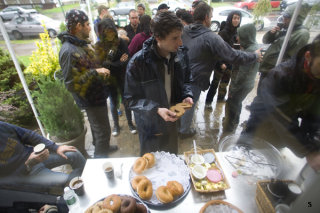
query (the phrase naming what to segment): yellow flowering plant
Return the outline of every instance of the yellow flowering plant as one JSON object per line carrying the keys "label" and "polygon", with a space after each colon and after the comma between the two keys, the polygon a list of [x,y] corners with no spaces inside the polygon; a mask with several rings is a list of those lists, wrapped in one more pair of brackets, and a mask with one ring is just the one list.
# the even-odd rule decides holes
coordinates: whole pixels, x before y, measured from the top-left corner
{"label": "yellow flowering plant", "polygon": [[[58,50],[53,48],[48,32],[44,24],[44,33],[40,33],[40,41],[36,42],[37,50],[33,52],[31,57],[30,58],[30,65],[26,68],[24,72],[32,74],[33,77],[37,80],[39,80],[40,75],[49,76],[53,80],[54,72],[60,69],[59,59],[58,54]],[[55,46],[57,47],[61,46],[58,43],[57,38],[55,41]]]}

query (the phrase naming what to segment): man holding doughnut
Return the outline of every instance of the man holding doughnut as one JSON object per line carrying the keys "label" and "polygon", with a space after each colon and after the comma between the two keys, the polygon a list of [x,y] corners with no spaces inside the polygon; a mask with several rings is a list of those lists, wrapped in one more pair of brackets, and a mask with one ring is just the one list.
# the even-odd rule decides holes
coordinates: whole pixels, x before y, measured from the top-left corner
{"label": "man holding doughnut", "polygon": [[140,144],[140,154],[157,151],[167,151],[173,153],[177,153],[178,149],[177,125],[178,115],[169,109],[172,105],[182,102],[193,104],[193,97],[190,85],[190,78],[189,61],[186,52],[186,48],[182,46],[182,42],[181,38],[183,25],[179,19],[173,12],[165,11],[157,14],[151,22],[151,28],[153,36],[144,42],[142,50],[135,54],[128,64],[127,69],[124,95],[126,104],[134,111],[136,123],[138,128]]}

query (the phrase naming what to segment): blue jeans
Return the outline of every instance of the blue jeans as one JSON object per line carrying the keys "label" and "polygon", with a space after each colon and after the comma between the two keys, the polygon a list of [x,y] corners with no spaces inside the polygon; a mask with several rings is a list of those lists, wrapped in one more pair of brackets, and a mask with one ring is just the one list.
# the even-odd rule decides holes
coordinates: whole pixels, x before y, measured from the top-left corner
{"label": "blue jeans", "polygon": [[[10,185],[10,188],[15,188],[18,190],[37,192],[48,192],[52,190],[57,191],[63,192],[63,189],[69,182],[72,178],[77,176],[81,176],[86,160],[80,152],[76,151],[77,152],[66,152],[65,154],[68,159],[66,159],[55,153],[50,153],[49,158],[46,160],[33,166],[28,174],[12,174],[5,177],[6,181],[5,185]],[[65,164],[70,164],[73,170],[70,174],[59,172],[52,171],[51,169],[58,166],[64,165]]]}
{"label": "blue jeans", "polygon": [[[114,122],[114,126],[118,125],[119,127],[119,119],[117,109],[117,107],[119,103],[117,87],[114,87],[110,88],[110,96],[109,94],[110,102],[110,108],[112,117]],[[125,112],[128,123],[129,124],[133,123],[132,122],[132,114],[130,109],[124,105]],[[123,100],[123,92],[121,95]]]}
{"label": "blue jeans", "polygon": [[184,114],[180,119],[180,126],[179,133],[184,134],[186,134],[190,132],[190,129],[194,113],[196,104],[199,99],[201,92],[201,88],[195,85],[192,85],[193,101],[194,103],[191,109],[187,110]]}

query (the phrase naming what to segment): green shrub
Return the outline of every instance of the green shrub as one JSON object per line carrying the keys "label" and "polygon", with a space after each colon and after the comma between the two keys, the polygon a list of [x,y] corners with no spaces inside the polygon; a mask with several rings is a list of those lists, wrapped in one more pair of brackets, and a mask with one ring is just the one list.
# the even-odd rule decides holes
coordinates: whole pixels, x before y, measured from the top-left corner
{"label": "green shrub", "polygon": [[[45,26],[45,32],[39,34],[42,41],[36,42],[37,47],[37,51],[33,51],[31,58],[30,56],[30,65],[26,68],[27,69],[23,72],[32,74],[33,78],[37,79],[38,80],[41,75],[49,76],[53,79],[54,72],[60,69],[59,59],[58,56],[57,52],[53,49],[49,35],[47,30]],[[57,41],[56,39],[56,43],[57,45]]]}
{"label": "green shrub", "polygon": [[[0,103],[0,119],[7,122],[21,126],[27,127],[35,125],[36,121],[32,110],[22,86],[20,79],[16,70],[13,62],[8,53],[0,48]],[[30,75],[25,75],[26,82],[30,89],[34,89],[35,82],[34,84]],[[21,70],[25,69],[24,65],[20,62]]]}
{"label": "green shrub", "polygon": [[43,124],[46,130],[50,135],[55,137],[59,140],[63,141],[72,139],[78,136],[82,133],[84,125],[83,115],[78,107],[75,103],[73,98],[70,92],[65,88],[64,83],[58,80],[53,80],[47,76],[41,76],[38,82],[39,90],[34,92],[33,96],[35,99],[35,104],[37,109],[39,113],[39,118]]}

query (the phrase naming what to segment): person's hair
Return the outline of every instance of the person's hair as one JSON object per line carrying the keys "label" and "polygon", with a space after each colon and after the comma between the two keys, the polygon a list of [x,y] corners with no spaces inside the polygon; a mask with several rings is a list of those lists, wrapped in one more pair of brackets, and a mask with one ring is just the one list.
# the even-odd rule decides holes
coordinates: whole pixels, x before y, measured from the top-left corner
{"label": "person's hair", "polygon": [[192,8],[194,8],[201,2],[205,2],[202,0],[195,0],[192,4]]}
{"label": "person's hair", "polygon": [[145,8],[144,4],[140,3],[136,6],[138,7],[136,8],[141,7],[145,10]]}
{"label": "person's hair", "polygon": [[190,24],[194,22],[193,17],[186,9],[180,9],[176,11],[176,14],[178,18],[179,18],[188,24]]}
{"label": "person's hair", "polygon": [[98,8],[98,14],[100,15],[101,14],[103,10],[107,10],[107,12],[109,8],[104,5],[100,5]]}
{"label": "person's hair", "polygon": [[158,37],[163,39],[168,35],[174,30],[181,30],[182,32],[183,26],[183,25],[179,18],[176,16],[174,12],[168,11],[163,11],[165,12],[157,13],[155,16],[151,21],[151,31],[155,37]]}
{"label": "person's hair", "polygon": [[131,17],[131,13],[135,12],[136,13],[138,12],[134,9],[130,9],[129,13],[129,17]]}
{"label": "person's hair", "polygon": [[107,18],[105,18],[101,20],[101,23],[100,21],[98,25],[98,29],[99,39],[100,37],[101,41],[105,41],[105,39],[104,39],[106,35],[105,36],[104,30],[109,29],[113,30],[115,33],[116,34],[115,39],[116,41],[118,38],[118,34],[117,29],[113,20],[114,19]]}
{"label": "person's hair", "polygon": [[142,32],[143,32],[147,35],[151,34],[150,24],[151,20],[151,17],[148,15],[142,15],[140,19],[140,26],[142,30]]}
{"label": "person's hair", "polygon": [[201,1],[202,2],[199,2],[197,6],[196,6],[194,11],[193,16],[195,22],[200,23],[204,21],[207,15],[208,17],[213,10],[213,8],[206,3]]}
{"label": "person's hair", "polygon": [[107,13],[103,15],[102,19],[107,18],[114,20],[113,17],[109,12],[109,10]]}

